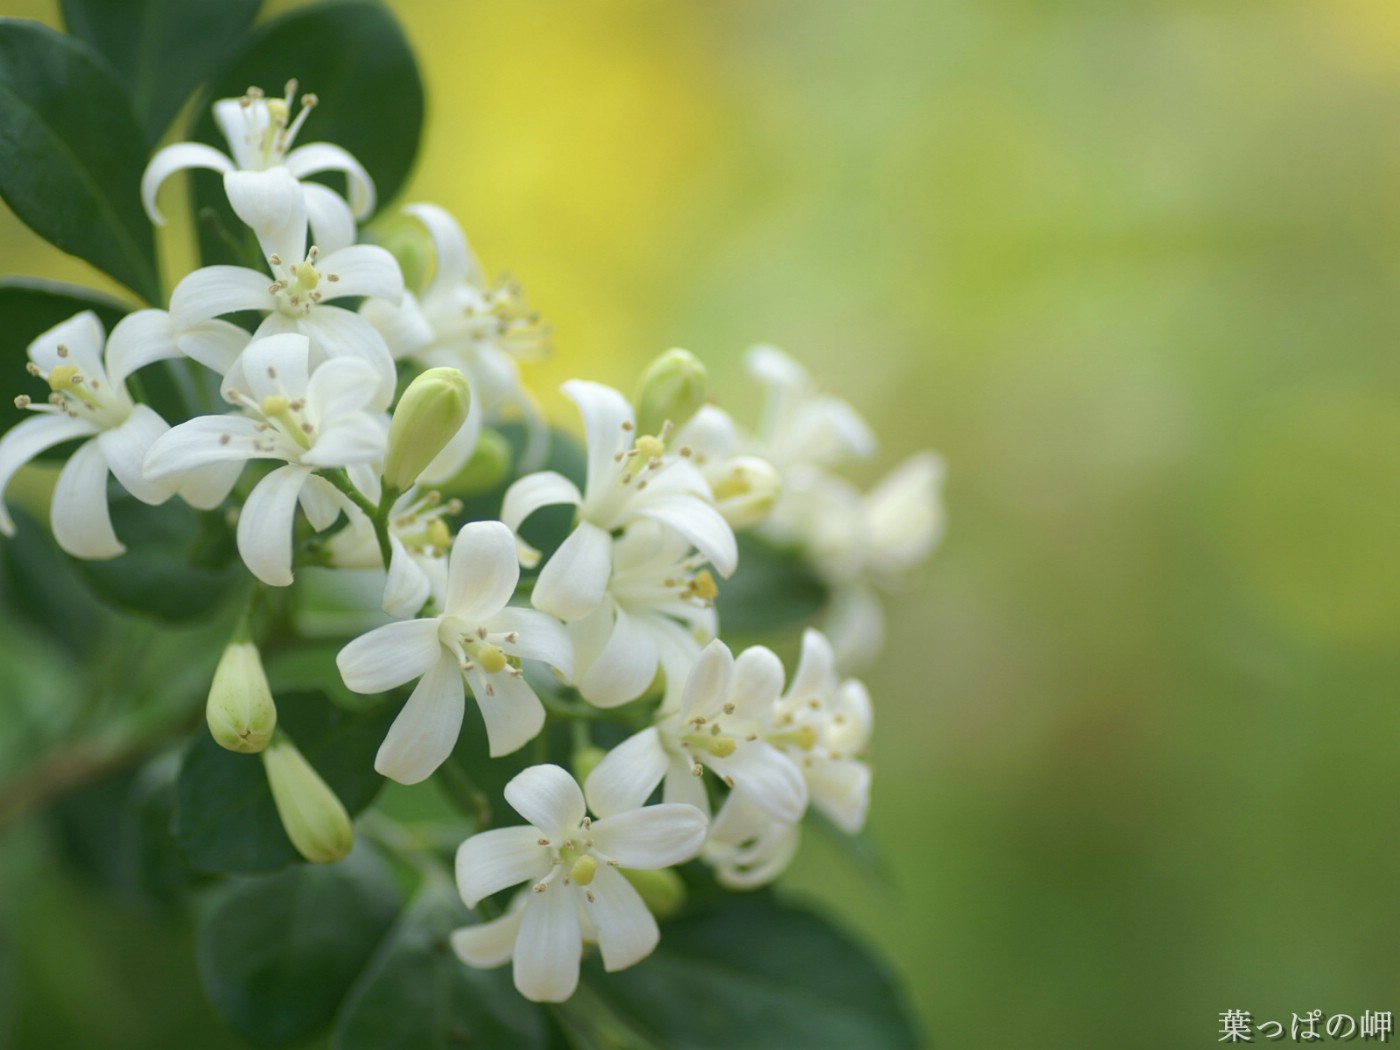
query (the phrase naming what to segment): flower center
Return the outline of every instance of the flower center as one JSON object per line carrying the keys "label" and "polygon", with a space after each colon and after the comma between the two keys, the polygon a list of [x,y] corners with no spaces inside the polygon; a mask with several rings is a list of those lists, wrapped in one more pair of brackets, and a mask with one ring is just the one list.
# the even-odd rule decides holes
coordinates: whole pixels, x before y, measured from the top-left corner
{"label": "flower center", "polygon": [[320,286],[322,282],[333,283],[340,281],[339,274],[321,272],[315,264],[320,251],[314,244],[309,250],[305,260],[294,264],[286,264],[278,254],[268,256],[269,263],[277,278],[269,287],[269,291],[276,297],[278,310],[285,316],[295,317],[308,315],[324,296],[324,290]]}
{"label": "flower center", "polygon": [[[47,372],[32,362],[27,365],[28,374],[47,381],[51,392],[46,406],[34,406],[29,395],[20,395],[13,400],[17,408],[45,412],[60,412],[75,418],[85,419],[104,428],[113,428],[130,416],[130,407],[116,393],[115,388],[104,388],[100,377],[85,375],[78,366],[68,363],[57,365]],[[67,346],[58,346],[57,355],[66,361],[71,355]]]}
{"label": "flower center", "polygon": [[298,85],[296,79],[286,82],[284,98],[265,99],[263,91],[257,87],[250,87],[240,101],[245,123],[245,140],[252,154],[258,159],[262,170],[281,164],[301,127],[318,101],[317,96],[309,93],[301,96],[301,109],[292,117],[292,109]]}

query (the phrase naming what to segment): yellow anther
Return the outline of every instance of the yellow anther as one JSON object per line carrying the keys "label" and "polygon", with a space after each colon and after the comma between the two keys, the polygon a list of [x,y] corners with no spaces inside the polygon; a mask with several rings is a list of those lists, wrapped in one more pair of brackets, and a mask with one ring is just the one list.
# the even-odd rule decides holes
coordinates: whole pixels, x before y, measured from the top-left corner
{"label": "yellow anther", "polygon": [[590,855],[585,854],[574,861],[570,871],[571,878],[578,884],[585,886],[590,884],[594,879],[598,866],[596,859]]}
{"label": "yellow anther", "polygon": [[60,393],[74,386],[81,384],[80,370],[74,365],[60,365],[53,367],[48,376],[48,381],[52,390]]}
{"label": "yellow anther", "polygon": [[707,601],[712,601],[718,596],[718,588],[709,570],[702,570],[695,575],[689,587],[690,594]]}
{"label": "yellow anther", "polygon": [[282,395],[270,395],[263,398],[260,407],[261,414],[268,418],[277,418],[286,414],[289,410],[289,399]]}
{"label": "yellow anther", "polygon": [[717,758],[725,758],[733,754],[736,748],[736,742],[733,736],[726,735],[719,735],[711,738],[708,742],[708,751]]}
{"label": "yellow anther", "polygon": [[318,270],[309,262],[303,262],[296,265],[293,269],[293,273],[297,279],[299,286],[304,289],[309,290],[316,288],[320,281],[321,277]]}
{"label": "yellow anther", "polygon": [[797,732],[796,737],[798,746],[803,750],[810,750],[817,745],[819,737],[817,730],[812,726],[808,725],[804,725]]}
{"label": "yellow anther", "polygon": [[661,456],[665,453],[665,443],[655,436],[642,436],[637,439],[635,446],[640,455],[647,461]]}

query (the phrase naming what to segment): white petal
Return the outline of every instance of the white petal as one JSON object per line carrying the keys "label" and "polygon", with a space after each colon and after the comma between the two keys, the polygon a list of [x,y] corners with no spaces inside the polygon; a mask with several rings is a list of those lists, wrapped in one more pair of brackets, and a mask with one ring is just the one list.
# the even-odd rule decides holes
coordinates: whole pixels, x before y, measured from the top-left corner
{"label": "white petal", "polygon": [[270,396],[285,396],[292,400],[308,393],[310,369],[310,348],[307,336],[296,333],[279,333],[256,337],[249,343],[241,358],[246,387],[241,390],[257,403]]}
{"label": "white petal", "polygon": [[842,830],[850,834],[858,833],[864,824],[869,804],[871,771],[864,763],[850,759],[814,761],[804,770],[812,803],[824,813]]}
{"label": "white petal", "polygon": [[320,351],[332,358],[343,357],[357,358],[366,362],[374,369],[379,385],[371,405],[377,409],[386,409],[392,400],[395,382],[395,369],[392,357],[382,337],[362,316],[345,309],[330,305],[319,305],[298,322],[299,329],[311,338]]}
{"label": "white petal", "polygon": [[716,508],[698,498],[687,495],[676,495],[638,503],[637,511],[644,516],[668,526],[689,540],[724,577],[730,576],[737,566],[738,554],[736,541],[732,528]]}
{"label": "white petal", "polygon": [[703,778],[694,775],[688,762],[678,757],[671,757],[670,765],[664,778],[662,796],[663,804],[688,804],[698,809],[703,813],[709,814],[709,802]]}
{"label": "white petal", "polygon": [[634,735],[612,749],[592,771],[585,782],[585,793],[589,807],[594,813],[604,817],[643,806],[661,781],[670,763],[670,759],[662,746],[658,729],[654,725]]}
{"label": "white petal", "polygon": [[469,620],[487,620],[502,610],[513,594],[519,578],[519,567],[516,559],[512,534],[508,528],[498,521],[480,521],[465,524],[456,537],[450,554],[446,611],[451,615]]}
{"label": "white petal", "polygon": [[803,703],[811,699],[825,700],[832,692],[836,685],[834,657],[830,644],[823,633],[808,627],[804,631],[800,659],[786,697],[797,703]]}
{"label": "white petal", "polygon": [[301,489],[311,472],[309,467],[291,464],[273,471],[258,482],[249,495],[240,515],[237,527],[237,546],[244,563],[254,576],[269,586],[288,586],[293,582],[292,564],[293,519]]}
{"label": "white petal", "polygon": [[141,197],[147,215],[154,224],[163,226],[165,220],[159,211],[156,202],[158,189],[168,177],[178,171],[193,168],[203,168],[225,173],[234,169],[233,163],[227,156],[207,145],[186,142],[172,145],[160,150],[150,161],[143,174],[141,184]]}
{"label": "white petal", "polygon": [[[501,519],[513,532],[518,533],[522,523],[537,510],[545,506],[564,504],[578,505],[583,499],[574,483],[554,471],[542,471],[521,477],[510,486],[503,499]],[[538,563],[539,552],[521,540],[517,540],[520,562],[528,568]]]}
{"label": "white petal", "polygon": [[332,253],[354,244],[356,235],[355,222],[349,206],[342,197],[326,187],[316,183],[307,182],[300,185],[307,217],[311,230],[311,240],[322,252]]}
{"label": "white petal", "polygon": [[170,303],[170,316],[178,332],[209,319],[240,310],[273,310],[276,305],[274,296],[268,289],[272,282],[268,275],[248,268],[224,265],[217,265],[196,270],[181,280],[172,293]]}
{"label": "white petal", "polygon": [[279,255],[288,266],[306,255],[307,214],[301,186],[286,168],[279,166],[259,171],[230,171],[223,176],[224,189],[231,207],[240,220],[252,229],[265,256]]}
{"label": "white petal", "polygon": [[551,865],[550,850],[539,843],[540,833],[536,828],[527,825],[493,829],[473,835],[462,843],[456,854],[455,869],[458,888],[464,902],[473,909],[482,899],[503,889],[536,879],[548,873]]}
{"label": "white petal", "polygon": [[651,634],[645,628],[640,617],[634,617],[618,606],[613,626],[607,642],[595,660],[579,674],[578,687],[583,696],[597,706],[606,708],[620,705],[640,697],[656,676],[659,654]]}
{"label": "white petal", "polygon": [[422,350],[434,341],[435,335],[412,292],[406,290],[401,305],[396,306],[382,299],[367,299],[360,305],[360,314],[380,332],[395,359],[402,359]]}
{"label": "white petal", "polygon": [[250,333],[234,324],[220,320],[210,320],[184,328],[175,338],[175,342],[182,353],[222,376],[226,374],[251,340]]}
{"label": "white petal", "polygon": [[556,764],[534,765],[517,774],[505,787],[504,792],[507,803],[546,837],[555,842],[563,842],[578,829],[585,815],[585,805],[583,795],[573,777]]}
{"label": "white petal", "polygon": [[241,471],[241,464],[253,457],[252,442],[259,434],[256,421],[240,414],[232,413],[218,416],[199,416],[172,428],[152,444],[146,455],[143,466],[145,477],[154,480],[198,470],[217,463],[237,462]]}
{"label": "white petal", "polygon": [[479,667],[466,672],[486,727],[490,757],[497,757],[514,752],[538,735],[545,722],[545,708],[524,677],[504,672],[491,675],[484,674]]}
{"label": "white petal", "polygon": [[258,167],[261,160],[258,149],[249,141],[250,136],[260,137],[267,124],[268,115],[265,101],[245,107],[241,98],[229,98],[215,101],[212,107],[215,120],[230,147],[234,161],[239,168],[251,169]]}
{"label": "white petal", "polygon": [[706,816],[693,805],[663,803],[620,812],[593,822],[591,831],[595,849],[625,868],[654,869],[677,865],[696,856],[705,839],[708,822]]}
{"label": "white petal", "polygon": [[940,494],[945,467],[942,460],[934,453],[926,451],[912,456],[896,468],[865,497],[866,517],[869,523],[873,568],[882,573],[895,575],[910,568],[926,557],[943,534],[944,514]]}
{"label": "white petal", "polygon": [[228,497],[241,474],[245,464],[242,460],[209,464],[177,479],[177,494],[189,505],[198,509],[207,510],[217,507]]}
{"label": "white petal", "polygon": [[801,771],[785,754],[763,741],[743,742],[732,755],[723,759],[710,759],[709,764],[722,775],[733,778],[735,790],[743,793],[760,809],[782,823],[794,823],[802,817],[807,805],[807,789]]}
{"label": "white petal", "polygon": [[326,143],[311,143],[295,148],[287,154],[284,162],[291,173],[299,178],[316,173],[328,171],[341,171],[347,175],[349,200],[355,216],[360,219],[367,218],[374,209],[375,201],[375,188],[372,180],[361,164],[349,153],[339,146]]}
{"label": "white petal", "polygon": [[122,385],[128,376],[140,368],[155,361],[180,357],[180,351],[175,342],[173,328],[168,314],[163,310],[147,309],[128,314],[115,325],[108,339],[105,353],[106,371],[109,381],[115,385]]}
{"label": "white petal", "polygon": [[337,665],[347,687],[358,693],[369,694],[384,692],[423,675],[438,662],[445,652],[438,638],[439,621],[435,619],[421,619],[385,624],[348,643],[337,656]]}
{"label": "white petal", "polygon": [[376,245],[353,245],[320,258],[315,266],[326,276],[334,275],[337,282],[323,286],[327,297],[369,296],[385,299],[394,303],[401,301],[404,291],[404,282],[398,263],[388,251]]}
{"label": "white petal", "polygon": [[822,626],[832,645],[837,666],[847,671],[853,671],[871,664],[881,651],[884,639],[884,614],[880,597],[869,587],[856,582],[837,588],[822,619]]}
{"label": "white petal", "polygon": [[392,725],[376,756],[375,769],[381,774],[405,785],[418,783],[430,776],[450,755],[458,740],[465,709],[465,693],[460,669],[452,655],[443,653],[421,679]]}
{"label": "white petal", "polygon": [[476,968],[487,969],[502,965],[512,959],[523,913],[520,909],[488,922],[457,929],[450,936],[452,947],[462,961]]}
{"label": "white petal", "polygon": [[783,690],[784,672],[781,660],[770,650],[762,646],[754,646],[744,650],[735,660],[733,678],[728,700],[735,705],[735,715],[742,719],[762,719],[771,715]]}
{"label": "white petal", "polygon": [[434,204],[421,203],[405,206],[402,211],[417,218],[427,230],[435,250],[435,272],[427,290],[430,296],[466,283],[484,288],[484,277],[459,224],[447,211]]}
{"label": "white petal", "polygon": [[151,505],[157,505],[169,498],[173,491],[171,485],[148,480],[143,471],[144,458],[151,446],[170,429],[163,419],[147,405],[137,404],[124,422],[99,434],[97,440],[110,470],[124,488],[139,500]]}
{"label": "white petal", "polygon": [[595,497],[602,486],[608,483],[616,472],[615,454],[629,448],[636,436],[634,428],[623,429],[623,423],[631,425],[634,421],[632,408],[619,392],[603,385],[581,380],[572,380],[563,384],[562,389],[578,407],[585,427],[588,459],[586,491]]}
{"label": "white petal", "polygon": [[680,716],[683,723],[699,713],[707,717],[719,711],[729,694],[733,673],[733,657],[727,646],[720,639],[715,639],[702,650],[687,680],[682,698]]}
{"label": "white petal", "polygon": [[97,441],[88,441],[76,451],[61,471],[54,491],[51,514],[51,526],[55,539],[61,548],[76,557],[91,560],[104,560],[121,555],[126,549],[118,540],[112,526],[107,499],[108,465]]}
{"label": "white petal", "polygon": [[[87,376],[97,375],[105,378],[105,368],[102,361],[102,354],[105,332],[95,313],[86,309],[36,337],[27,348],[27,356],[46,373],[60,365],[74,365]],[[65,354],[60,356],[59,347],[64,348]]]}
{"label": "white petal", "polygon": [[[93,424],[61,414],[45,413],[22,421],[0,436],[0,497],[17,471],[34,457],[54,446],[69,440],[94,435],[98,430]],[[14,523],[0,498],[0,532],[10,537],[16,533]]]}
{"label": "white petal", "polygon": [[598,943],[606,971],[613,972],[631,966],[651,953],[659,941],[660,934],[655,920],[636,890],[619,871],[609,868],[600,868],[591,887],[592,899],[585,907],[596,930]]}
{"label": "white petal", "polygon": [[604,596],[611,571],[611,538],[608,532],[587,521],[581,521],[554,553],[539,574],[531,599],[534,606],[567,622],[585,616],[596,608]]}
{"label": "white petal", "polygon": [[312,475],[307,480],[300,493],[300,506],[315,531],[322,531],[336,522],[342,510],[341,496],[337,489],[322,477]]}
{"label": "white petal", "polygon": [[547,614],[530,609],[508,606],[492,616],[487,625],[492,635],[516,633],[520,636],[514,643],[503,639],[497,642],[507,654],[524,659],[540,661],[557,670],[567,679],[572,679],[574,667],[574,652],[568,633],[559,622]]}
{"label": "white petal", "polygon": [[431,593],[431,581],[398,538],[390,535],[391,559],[381,605],[384,611],[393,616],[412,617],[421,609]]}
{"label": "white petal", "polygon": [[515,947],[513,976],[517,990],[528,999],[537,1002],[561,1002],[569,998],[577,988],[582,940],[577,901],[572,889],[556,881],[544,892],[530,894],[525,906]]}

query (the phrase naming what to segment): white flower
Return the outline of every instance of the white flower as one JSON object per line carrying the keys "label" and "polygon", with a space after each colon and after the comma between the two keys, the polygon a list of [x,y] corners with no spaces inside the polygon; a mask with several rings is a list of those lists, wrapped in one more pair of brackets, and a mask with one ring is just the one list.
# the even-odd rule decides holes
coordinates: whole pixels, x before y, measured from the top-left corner
{"label": "white flower", "polygon": [[777,656],[763,646],[750,647],[735,659],[725,644],[717,639],[704,647],[686,683],[678,712],[662,713],[659,722],[615,747],[588,777],[587,788],[596,813],[608,814],[640,806],[661,782],[665,801],[690,802],[708,813],[708,803],[701,777],[706,767],[719,775],[732,790],[743,795],[772,819],[791,824],[801,818],[807,804],[807,790],[801,772],[788,755],[770,741],[776,704],[783,687],[783,667]]}
{"label": "white flower", "polygon": [[586,699],[601,707],[616,706],[641,696],[655,679],[659,667],[665,674],[668,696],[674,701],[703,644],[718,633],[713,601],[718,591],[708,571],[701,568],[704,556],[692,553],[689,540],[653,521],[637,521],[612,543],[612,571],[604,598],[594,611],[568,625],[575,650],[577,688]]}
{"label": "white flower", "polygon": [[[179,356],[165,312],[144,309],[121,319],[105,342],[102,326],[93,312],[84,311],[39,336],[28,346],[29,373],[48,382],[51,392],[47,403],[35,404],[24,394],[16,399],[16,406],[42,414],[17,424],[0,439],[0,496],[18,469],[46,449],[72,439],[90,438],[73,453],[59,476],[53,496],[51,526],[58,544],[68,553],[85,559],[108,559],[126,551],[113,530],[107,499],[107,479],[110,472],[135,497],[149,504],[164,503],[177,489],[144,476],[142,460],[151,444],[170,428],[153,409],[133,402],[125,387],[127,376],[147,363]],[[221,475],[187,479],[179,491],[190,503],[206,509],[219,503],[226,492]],[[219,325],[203,329],[209,342],[229,344],[231,327]],[[0,500],[0,532],[14,536],[14,523]]]}
{"label": "white flower", "polygon": [[[374,185],[364,168],[344,149],[324,142],[291,149],[293,141],[317,100],[315,95],[303,95],[301,111],[292,118],[292,107],[297,86],[295,80],[288,82],[284,99],[267,99],[254,87],[240,99],[225,99],[214,103],[214,116],[230,146],[232,157],[201,143],[177,143],[156,153],[142,177],[141,194],[148,215],[157,226],[165,222],[155,204],[158,187],[174,172],[191,168],[207,168],[223,174],[226,194],[235,213],[254,230],[265,253],[299,259],[305,250],[305,228],[308,218],[318,244],[332,252],[351,245],[355,239],[355,218],[365,219],[374,208]],[[298,181],[326,170],[346,173],[351,204],[319,183]]]}
{"label": "white flower", "polygon": [[[640,520],[651,520],[687,539],[724,576],[730,576],[737,563],[737,549],[732,529],[716,509],[707,483],[686,459],[688,449],[670,452],[664,436],[636,435],[632,409],[619,392],[591,382],[573,380],[562,385],[565,393],[579,406],[587,437],[587,473],[584,493],[562,475],[549,471],[526,475],[515,482],[505,494],[501,518],[514,530],[539,507],[569,503],[578,506],[578,525],[542,569],[531,598],[534,605],[566,621],[581,619],[598,607],[606,591],[611,571],[612,533]],[[539,553],[521,543],[521,561],[533,565]]]}
{"label": "white flower", "polygon": [[703,405],[676,435],[674,443],[692,448],[691,460],[711,487],[718,510],[734,529],[750,528],[764,521],[771,513],[780,496],[782,485],[780,473],[768,460],[744,451],[751,443],[728,413],[714,405]]}
{"label": "white flower", "polygon": [[520,576],[512,533],[498,521],[467,523],[458,534],[449,557],[447,591],[442,615],[384,625],[346,645],[336,660],[347,687],[366,695],[386,691],[416,678],[421,679],[388,733],[374,766],[382,774],[407,785],[425,779],[449,756],[456,742],[465,711],[464,676],[483,714],[492,757],[510,753],[532,739],[544,724],[545,710],[517,664],[520,659],[539,660],[567,676],[572,674],[572,651],[564,627],[542,612],[507,606]]}
{"label": "white flower", "polygon": [[808,373],[789,355],[771,346],[757,346],[749,351],[746,361],[749,372],[765,389],[765,401],[755,435],[755,452],[784,472],[799,463],[833,468],[850,460],[868,457],[875,450],[875,438],[868,425],[844,399],[817,391]]}
{"label": "white flower", "polygon": [[[398,618],[412,618],[430,598],[441,604],[445,600],[447,577],[447,554],[453,540],[443,516],[459,514],[463,506],[456,500],[443,501],[436,491],[425,493],[414,487],[396,499],[388,516],[388,529],[392,554],[382,597],[382,610]],[[382,560],[374,525],[359,508],[348,506],[349,525],[331,538],[327,545],[331,563],[337,567],[356,569],[383,569]],[[375,478],[364,493],[373,502],[378,503],[380,488]]]}
{"label": "white flower", "polygon": [[619,868],[654,869],[675,865],[693,857],[705,838],[706,817],[689,805],[665,804],[619,812],[591,822],[586,813],[584,796],[571,776],[557,765],[543,765],[527,768],[506,784],[505,799],[529,824],[486,831],[469,838],[460,846],[456,860],[457,883],[464,902],[471,908],[491,894],[526,881],[532,886],[522,893],[523,905],[494,921],[458,929],[452,936],[453,947],[466,964],[490,968],[514,959],[514,983],[523,996],[537,1002],[561,1002],[571,997],[577,985],[584,936],[598,944],[606,971],[613,972],[632,965],[649,955],[660,939],[656,921]]}
{"label": "white flower", "polygon": [[205,357],[203,341],[188,337],[187,331],[214,317],[242,310],[256,310],[267,314],[253,334],[255,338],[282,333],[297,333],[311,340],[312,366],[327,358],[356,357],[375,369],[377,408],[386,409],[393,397],[396,369],[380,334],[356,312],[330,304],[335,299],[356,296],[377,296],[396,301],[403,293],[402,273],[390,253],[374,245],[353,245],[323,256],[312,246],[304,261],[290,263],[274,253],[268,259],[276,280],[257,270],[221,264],[198,269],[181,280],[172,293],[170,313],[181,349],[189,356],[225,375],[225,387],[244,385],[241,362],[230,364]]}
{"label": "white flower", "polygon": [[425,480],[434,484],[454,476],[470,458],[482,425],[495,423],[514,410],[528,423],[531,439],[524,461],[541,458],[548,435],[537,405],[521,384],[517,361],[537,359],[547,353],[549,331],[525,302],[518,284],[505,282],[490,286],[458,223],[447,211],[433,204],[415,204],[402,209],[424,225],[433,243],[436,263],[432,279],[419,296],[407,290],[399,306],[380,300],[366,300],[360,311],[381,333],[395,359],[411,358],[427,367],[455,366],[467,374],[473,394],[470,414],[457,438],[429,468]]}
{"label": "white flower", "polygon": [[[244,407],[244,413],[197,417],[176,427],[152,445],[144,460],[147,478],[184,477],[225,463],[241,466],[249,459],[284,460],[287,465],[273,470],[252,489],[242,509],[237,528],[237,546],[246,565],[263,583],[284,587],[292,582],[292,524],[298,502],[317,531],[332,525],[341,511],[341,499],[329,482],[312,475],[318,469],[349,467],[382,459],[387,435],[388,417],[372,409],[378,377],[370,365],[353,358],[328,361],[311,372],[307,338],[293,333],[254,339],[241,356],[244,389],[225,388],[225,396]],[[238,478],[235,470],[227,485]]]}
{"label": "white flower", "polygon": [[797,852],[801,838],[801,823],[776,821],[740,792],[731,792],[712,821],[701,858],[714,869],[717,881],[726,888],[738,890],[753,889],[772,881],[786,869]]}

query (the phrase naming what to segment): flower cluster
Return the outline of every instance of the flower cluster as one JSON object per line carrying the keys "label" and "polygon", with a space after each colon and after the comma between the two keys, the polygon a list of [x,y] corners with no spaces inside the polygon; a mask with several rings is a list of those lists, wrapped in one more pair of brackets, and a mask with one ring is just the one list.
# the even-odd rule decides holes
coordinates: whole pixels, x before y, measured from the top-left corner
{"label": "flower cluster", "polygon": [[[860,831],[869,805],[871,701],[863,685],[838,670],[879,649],[878,593],[931,550],[940,529],[938,459],[922,452],[864,495],[834,470],[873,451],[872,431],[844,400],[819,392],[798,363],[771,347],[752,350],[748,364],[765,406],[751,429],[711,402],[705,366],[684,350],[663,353],[643,375],[635,397],[581,378],[564,383],[587,445],[581,478],[543,468],[552,438],[518,367],[548,350],[548,332],[514,283],[490,283],[455,220],[436,204],[410,204],[400,213],[434,261],[430,278],[412,287],[397,257],[358,228],[375,210],[374,182],[352,155],[327,142],[293,146],[318,101],[290,84],[279,99],[255,90],[213,106],[230,154],[191,142],[169,146],[151,159],[141,190],[152,222],[161,185],[190,166],[220,172],[229,206],[261,253],[249,266],[202,266],[181,279],[163,308],[132,312],[105,335],[95,314],[85,311],[44,333],[29,346],[29,373],[47,386],[47,397],[18,396],[16,404],[37,414],[0,437],[0,493],[25,462],[77,439],[52,493],[51,528],[60,547],[80,559],[114,559],[125,552],[108,510],[109,477],[147,505],[177,499],[236,521],[236,551],[256,582],[253,601],[297,584],[300,569],[375,574],[377,625],[340,646],[336,665],[348,690],[402,703],[374,762],[378,773],[406,785],[424,781],[453,759],[472,698],[493,760],[535,743],[545,757],[550,720],[573,722],[572,774],[547,761],[523,769],[505,787],[505,799],[526,824],[479,831],[456,853],[457,884],[470,908],[523,883],[503,912],[452,937],[459,956],[474,967],[514,962],[515,986],[530,999],[558,1002],[574,993],[584,943],[596,944],[608,971],[630,966],[651,952],[660,934],[632,873],[702,859],[724,885],[741,890],[773,880],[794,856],[804,815],[813,807],[846,833]],[[351,847],[351,816],[282,729],[259,652],[269,630],[291,631],[286,620],[260,619],[249,608],[231,639],[210,688],[207,716],[213,739],[230,751],[260,755],[288,837],[308,860],[334,862]],[[803,556],[830,588],[825,630],[807,629],[791,676],[771,649],[754,644],[735,655],[722,639],[717,595],[741,569],[739,532]],[[166,361],[221,395],[225,408],[166,419],[141,397],[136,372]],[[590,726],[611,720],[627,727],[616,746],[600,758]],[[543,544],[549,506],[572,516],[564,533]],[[307,176],[343,173],[346,196]],[[0,532],[15,528],[0,501]]]}

